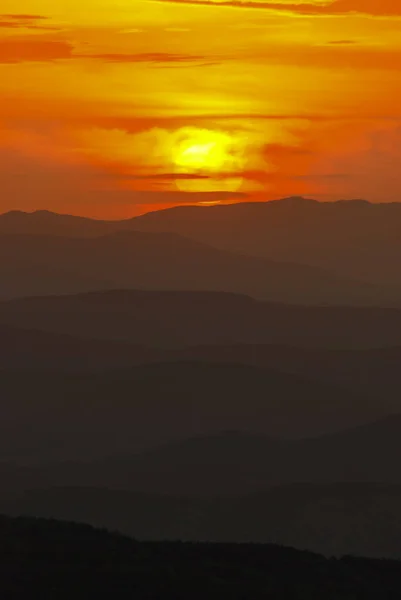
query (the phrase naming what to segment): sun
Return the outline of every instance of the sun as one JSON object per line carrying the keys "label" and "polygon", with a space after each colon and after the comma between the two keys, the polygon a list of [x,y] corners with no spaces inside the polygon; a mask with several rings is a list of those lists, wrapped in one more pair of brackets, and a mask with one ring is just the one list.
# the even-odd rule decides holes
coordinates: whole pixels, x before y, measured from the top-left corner
{"label": "sun", "polygon": [[217,140],[193,143],[193,141],[189,140],[180,148],[175,160],[176,165],[183,168],[197,170],[204,169],[202,170],[216,171],[224,167],[227,156],[227,151],[224,144],[220,141]]}
{"label": "sun", "polygon": [[[173,150],[173,160],[175,171],[180,177],[177,181],[177,186],[184,191],[235,191],[241,186],[242,178],[239,174],[243,167],[243,157],[237,139],[229,133],[213,130],[189,128],[181,131]],[[184,178],[187,173],[188,178]]]}

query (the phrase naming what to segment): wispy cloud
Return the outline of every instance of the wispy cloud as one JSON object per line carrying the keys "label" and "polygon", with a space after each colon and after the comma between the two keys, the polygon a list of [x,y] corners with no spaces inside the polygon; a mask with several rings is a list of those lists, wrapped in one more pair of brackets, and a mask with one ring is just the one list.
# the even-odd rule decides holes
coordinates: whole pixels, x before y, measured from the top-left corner
{"label": "wispy cloud", "polygon": [[25,38],[12,38],[0,39],[0,63],[7,64],[26,62],[45,62],[63,59],[68,59],[72,58],[72,45],[67,42],[54,40],[47,40],[24,37]]}
{"label": "wispy cloud", "polygon": [[171,63],[203,63],[207,59],[203,56],[187,54],[177,54],[161,52],[151,52],[147,53],[120,53],[80,54],[82,55],[74,54],[73,57],[78,58],[102,61],[112,63],[152,63],[156,64]]}
{"label": "wispy cloud", "polygon": [[149,0],[153,2],[210,6],[221,8],[254,9],[276,11],[308,16],[331,15],[345,15],[353,13],[357,13],[374,16],[394,16],[401,17],[401,7],[400,3],[393,0],[341,0],[313,1],[301,3],[293,2],[271,2],[264,0],[195,0]]}
{"label": "wispy cloud", "polygon": [[188,54],[156,53],[115,53],[81,54],[75,52],[72,44],[63,40],[51,40],[29,36],[0,39],[0,64],[27,62],[50,62],[63,59],[78,60],[94,60],[106,63],[146,63],[157,66],[174,65],[207,66],[214,63],[206,62],[206,57]]}
{"label": "wispy cloud", "polygon": [[357,41],[355,40],[349,40],[345,39],[343,40],[331,40],[326,43],[329,45],[337,45],[342,46],[353,45],[357,43]]}
{"label": "wispy cloud", "polygon": [[47,17],[42,15],[16,14],[0,14],[0,29],[13,29],[48,30],[55,30],[56,27],[47,24]]}

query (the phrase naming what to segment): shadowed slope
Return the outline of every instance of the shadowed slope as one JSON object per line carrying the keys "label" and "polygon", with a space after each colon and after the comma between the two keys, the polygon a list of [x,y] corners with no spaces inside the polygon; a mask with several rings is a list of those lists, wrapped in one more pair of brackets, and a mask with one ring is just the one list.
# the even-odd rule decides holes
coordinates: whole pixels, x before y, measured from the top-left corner
{"label": "shadowed slope", "polygon": [[117,600],[137,598],[182,599],[190,597],[196,600],[205,598],[235,600],[246,598],[260,600],[269,597],[297,600],[313,600],[347,598],[396,599],[401,591],[401,571],[399,562],[344,558],[338,561],[326,559],[319,555],[276,546],[191,544],[171,543],[139,543],[124,537],[72,523],[27,519],[8,519],[3,516],[0,520],[0,552],[2,556],[0,576],[0,594],[7,599],[40,597],[64,599],[113,598]]}

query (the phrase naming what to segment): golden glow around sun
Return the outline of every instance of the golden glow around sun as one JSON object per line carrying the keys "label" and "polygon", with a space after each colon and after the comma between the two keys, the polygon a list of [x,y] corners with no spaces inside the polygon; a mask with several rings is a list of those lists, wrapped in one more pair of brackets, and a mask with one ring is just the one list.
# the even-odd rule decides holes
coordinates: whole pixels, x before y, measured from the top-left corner
{"label": "golden glow around sun", "polygon": [[179,138],[173,149],[173,160],[176,173],[182,176],[188,174],[188,179],[182,178],[177,179],[177,186],[184,191],[212,191],[216,190],[233,191],[237,190],[242,184],[242,178],[240,174],[243,169],[244,164],[242,143],[233,136],[225,132],[205,129],[187,128],[181,131]]}

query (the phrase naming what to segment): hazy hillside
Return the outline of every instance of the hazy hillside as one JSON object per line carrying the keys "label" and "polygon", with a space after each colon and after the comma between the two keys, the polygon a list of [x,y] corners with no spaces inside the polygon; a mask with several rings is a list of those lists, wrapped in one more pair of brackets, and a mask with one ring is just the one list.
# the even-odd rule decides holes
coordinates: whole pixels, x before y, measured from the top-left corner
{"label": "hazy hillside", "polygon": [[136,364],[159,361],[164,355],[161,351],[144,346],[122,341],[104,340],[99,340],[60,333],[56,333],[32,329],[25,329],[15,326],[0,325],[0,369],[59,370],[77,371],[106,368],[118,368],[131,366]]}
{"label": "hazy hillside", "polygon": [[286,261],[293,261],[331,269],[342,275],[373,282],[389,283],[401,286],[399,266],[401,255],[400,231],[401,227],[401,203],[375,204],[360,200],[324,203],[302,198],[288,198],[264,203],[245,203],[208,207],[178,207],[164,211],[151,213],[133,220],[135,227],[144,231],[169,231],[189,236],[223,249]]}
{"label": "hazy hillside", "polygon": [[318,268],[237,255],[210,247],[204,244],[170,233],[119,232],[108,236],[87,239],[83,238],[32,235],[0,235],[0,296],[5,297],[84,292],[92,290],[130,288],[146,289],[223,291],[248,294],[254,297],[274,301],[305,304],[393,305],[401,302],[401,295],[391,290],[342,278]]}
{"label": "hazy hillside", "polygon": [[382,397],[397,399],[401,393],[401,372],[400,368],[401,354],[401,346],[392,346],[379,348],[343,349],[311,348],[279,345],[251,344],[194,346],[171,353],[174,357],[189,360],[234,364],[245,364],[276,369],[282,372],[296,373],[307,378],[321,380],[368,393],[374,393]]}
{"label": "hazy hillside", "polygon": [[138,366],[130,369],[91,373],[74,374],[51,372],[3,371],[0,380],[0,449],[3,460],[24,459],[30,461],[104,456],[120,451],[132,451],[165,442],[228,429],[241,429],[273,435],[302,436],[338,430],[349,425],[361,423],[389,412],[389,406],[384,402],[340,388],[269,370],[239,365],[212,365],[196,363],[176,363]]}
{"label": "hazy hillside", "polygon": [[[389,406],[393,401],[395,407],[401,392],[400,347],[390,347],[347,350],[337,350],[276,345],[255,344],[207,345],[176,348],[160,348],[136,344],[128,341],[87,338],[82,336],[0,325],[0,369],[13,369],[75,371],[87,371],[128,367],[140,364],[167,362],[198,362],[236,365],[240,364],[272,369],[285,373],[293,373],[310,380],[315,380],[386,399]],[[144,335],[144,342],[155,341],[148,338]],[[53,321],[49,314],[49,322]]]}
{"label": "hazy hillside", "polygon": [[0,215],[0,234],[13,235],[27,235],[79,237],[94,237],[108,234],[120,229],[119,222],[115,224],[111,221],[104,221],[65,214],[59,214],[44,210],[40,210],[32,212],[26,212],[15,210]]}
{"label": "hazy hillside", "polygon": [[[0,214],[0,477],[2,481],[0,512],[86,521],[147,540],[174,539],[226,542],[274,542],[334,555],[346,553],[401,558],[401,478],[397,459],[401,454],[401,281],[399,273],[401,209],[394,205],[374,206],[361,201],[326,204],[294,198],[263,204],[241,204],[209,208],[180,207],[121,222],[105,222],[45,212]],[[238,589],[218,576],[219,599]],[[23,528],[29,522],[0,520],[0,528]],[[15,565],[10,589],[21,592],[21,578]],[[151,546],[124,541],[143,557]],[[321,584],[318,598],[336,599],[339,594],[324,591]],[[315,598],[305,582],[301,597]],[[275,591],[272,579],[261,598]],[[240,597],[259,597],[250,592],[250,583]],[[3,556],[8,557],[11,549],[2,542]],[[255,558],[248,581],[255,581]],[[364,591],[348,598],[369,598]],[[68,553],[68,535],[60,546]],[[122,562],[127,578],[132,567]],[[175,545],[185,552],[196,547]],[[349,576],[355,562],[346,563]],[[168,581],[177,574],[169,569]]]}
{"label": "hazy hillside", "polygon": [[180,495],[196,497],[238,496],[263,490],[270,486],[298,482],[330,483],[345,482],[364,482],[401,483],[401,478],[396,458],[401,452],[401,416],[395,415],[384,420],[361,426],[330,435],[298,440],[279,439],[249,431],[229,431],[182,440],[141,452],[120,452],[110,456],[86,461],[87,456],[77,457],[75,461],[58,462],[29,467],[18,467],[4,463],[1,472],[3,482],[8,490],[17,490],[58,486],[88,486],[118,490],[127,490],[161,494],[168,496]]}
{"label": "hazy hillside", "polygon": [[173,347],[204,344],[275,344],[316,348],[369,348],[398,345],[401,338],[401,310],[380,308],[324,307],[289,306],[259,302],[244,296],[221,293],[118,291],[99,293],[18,299],[8,302],[0,302],[0,323],[10,326],[103,339],[123,340],[142,345]]}
{"label": "hazy hillside", "polygon": [[278,261],[311,265],[336,272],[339,276],[401,287],[399,268],[401,256],[401,246],[399,233],[401,226],[401,207],[399,203],[374,204],[361,200],[330,202],[323,203],[308,199],[297,197],[259,203],[245,202],[230,205],[204,206],[184,206],[153,212],[126,221],[98,221],[40,211],[33,213],[11,212],[0,216],[0,233],[93,237],[124,230],[129,231],[171,232],[186,236],[222,249],[241,254],[255,255]]}

